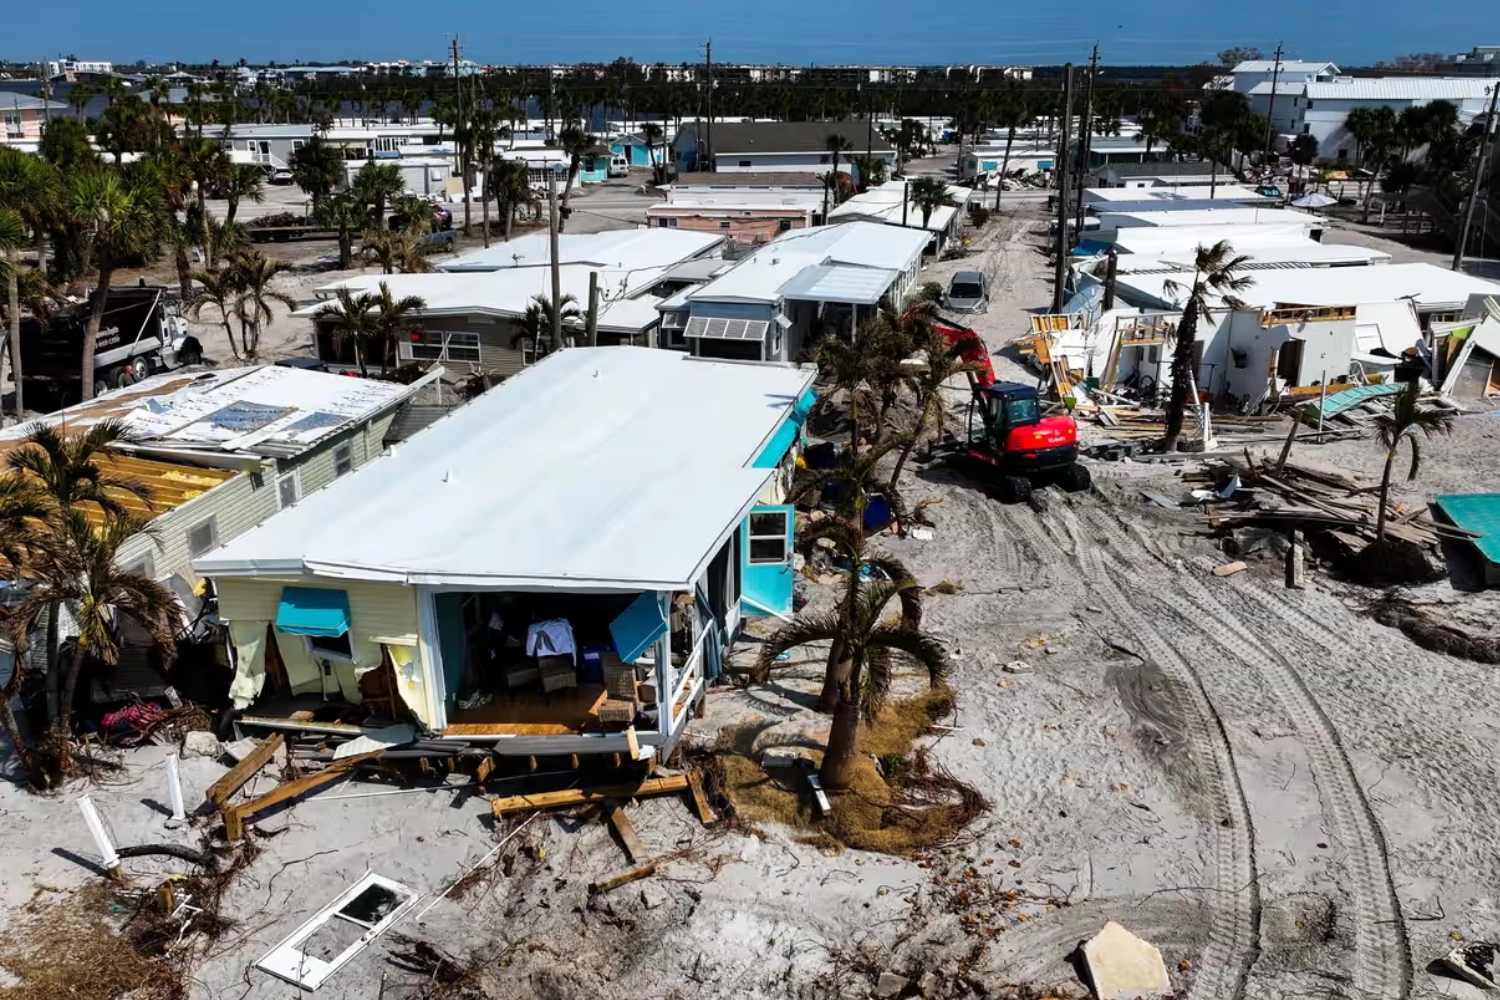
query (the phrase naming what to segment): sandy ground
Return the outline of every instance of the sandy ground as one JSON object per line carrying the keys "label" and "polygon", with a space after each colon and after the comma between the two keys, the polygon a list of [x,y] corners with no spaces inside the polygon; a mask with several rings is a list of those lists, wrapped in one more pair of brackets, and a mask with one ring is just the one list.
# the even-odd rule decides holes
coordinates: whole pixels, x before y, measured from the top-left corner
{"label": "sandy ground", "polygon": [[[463,900],[424,901],[397,929],[461,955],[486,955],[485,996],[579,998],[612,992],[687,997],[868,997],[880,971],[900,974],[932,996],[1085,996],[1067,956],[1112,917],[1162,948],[1179,996],[1210,1000],[1306,997],[1384,1000],[1479,995],[1423,969],[1458,937],[1495,940],[1500,916],[1499,695],[1492,668],[1427,652],[1363,613],[1374,593],[1314,571],[1305,591],[1285,590],[1277,560],[1224,579],[1208,572],[1227,559],[1191,517],[1143,502],[1138,489],[1173,490],[1173,467],[1124,463],[1095,466],[1097,489],[1077,496],[1046,490],[1037,505],[1006,506],[944,470],[912,469],[904,485],[912,499],[938,499],[933,540],[880,538],[926,584],[952,579],[961,591],[927,599],[925,623],[953,653],[958,701],[952,729],[928,740],[934,760],[983,792],[992,809],[928,864],[849,850],[833,857],[776,825],[759,837],[701,827],[679,800],[644,801],[630,812],[644,842],[674,859],[653,879],[590,900],[586,883],[626,864],[600,824],[541,816],[505,848],[515,866]],[[382,786],[343,783],[264,821],[277,834],[231,893],[224,912],[239,924],[196,968],[193,997],[245,1000],[290,996],[291,988],[248,966],[369,867],[430,895],[497,842],[481,801],[449,788],[389,794]],[[65,891],[90,879],[93,850],[72,801],[82,789],[41,799],[0,784],[0,862],[7,873],[0,899],[11,910],[37,892]],[[974,257],[929,268],[932,280],[977,262],[994,276],[996,303],[975,320],[1004,376],[1030,378],[998,352],[1051,295],[1044,259],[1035,251],[1035,209],[1026,204],[981,235]],[[693,738],[711,741],[721,727],[755,720],[796,734],[827,725],[806,707],[818,682],[819,656],[797,657],[770,687],[712,694]],[[1500,420],[1475,416],[1429,446],[1422,478],[1401,494],[1415,499],[1496,480]],[[126,779],[92,792],[120,843],[198,836],[162,831],[160,749],[132,752]],[[406,996],[411,979],[385,961],[392,939],[380,940],[320,991],[330,997]],[[995,908],[958,900],[942,879],[974,869],[983,893],[1017,892],[1040,901],[1011,910],[993,938],[969,935],[961,920]],[[1371,441],[1347,441],[1307,452],[1373,475],[1382,457]],[[1438,585],[1411,592],[1496,621],[1495,598]],[[185,763],[190,803],[224,768],[213,762]]]}

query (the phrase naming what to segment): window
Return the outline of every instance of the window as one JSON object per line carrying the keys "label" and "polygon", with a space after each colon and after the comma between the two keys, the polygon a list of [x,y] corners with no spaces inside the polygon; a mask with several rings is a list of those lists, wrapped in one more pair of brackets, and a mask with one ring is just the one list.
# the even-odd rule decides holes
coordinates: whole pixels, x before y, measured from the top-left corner
{"label": "window", "polygon": [[1314,102],[1312,99],[1308,99],[1306,105],[1306,109],[1310,110],[1314,107]]}
{"label": "window", "polygon": [[352,645],[349,633],[345,632],[337,637],[304,636],[309,653],[316,657],[334,658],[353,661]]}
{"label": "window", "polygon": [[747,160],[741,160],[737,162],[740,169],[749,169],[753,167],[753,161]]}
{"label": "window", "polygon": [[218,544],[217,524],[216,517],[212,516],[191,528],[188,533],[188,545],[191,556],[195,558],[202,555],[213,548]]}
{"label": "window", "polygon": [[300,491],[297,473],[293,471],[278,478],[277,483],[280,510],[294,505],[298,500]]}
{"label": "window", "polygon": [[731,220],[721,220],[718,225],[719,229],[723,230],[727,230],[731,228]]}
{"label": "window", "polygon": [[344,475],[352,471],[353,466],[352,457],[352,443],[346,442],[335,447],[333,452],[334,472],[336,477]]}
{"label": "window", "polygon": [[754,565],[781,564],[786,562],[788,557],[788,546],[787,513],[783,511],[762,511],[751,513],[749,517],[749,564]]}
{"label": "window", "polygon": [[306,144],[306,140],[296,139],[292,141],[292,149],[295,151],[301,148]]}
{"label": "window", "polygon": [[416,359],[448,361],[478,362],[480,358],[479,334],[474,333],[434,331],[413,331],[410,341],[411,356]]}
{"label": "window", "polygon": [[22,138],[24,134],[21,117],[19,112],[7,112],[4,116],[4,122],[7,138],[14,139]]}
{"label": "window", "polygon": [[1348,160],[1348,148],[1338,148],[1336,155],[1336,159],[1340,161]]}
{"label": "window", "polygon": [[1304,123],[1302,127],[1302,134],[1310,134],[1310,124]]}
{"label": "window", "polygon": [[793,227],[793,223],[791,219],[781,219],[778,224],[779,231],[783,232],[790,231]]}
{"label": "window", "polygon": [[125,572],[132,573],[151,579],[155,579],[154,560],[149,552],[123,567]]}
{"label": "window", "polygon": [[825,165],[830,164],[830,159],[827,154],[820,156],[819,161],[820,164]]}

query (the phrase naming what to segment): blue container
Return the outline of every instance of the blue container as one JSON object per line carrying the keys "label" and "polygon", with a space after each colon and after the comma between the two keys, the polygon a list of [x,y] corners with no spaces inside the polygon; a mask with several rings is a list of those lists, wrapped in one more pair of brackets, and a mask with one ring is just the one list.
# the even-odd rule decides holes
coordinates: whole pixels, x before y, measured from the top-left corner
{"label": "blue container", "polygon": [[603,662],[603,656],[613,652],[613,648],[610,644],[596,643],[584,645],[581,650],[582,672],[582,679],[584,683],[595,683],[600,684],[604,683]]}

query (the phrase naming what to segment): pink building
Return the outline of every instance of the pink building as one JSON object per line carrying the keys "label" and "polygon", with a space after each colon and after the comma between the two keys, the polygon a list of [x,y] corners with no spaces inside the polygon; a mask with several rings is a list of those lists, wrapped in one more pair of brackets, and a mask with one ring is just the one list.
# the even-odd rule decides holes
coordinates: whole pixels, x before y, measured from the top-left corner
{"label": "pink building", "polygon": [[821,212],[821,196],[800,195],[782,198],[783,204],[738,204],[717,199],[676,198],[672,202],[651,206],[647,212],[647,225],[653,228],[676,228],[716,233],[741,243],[758,244],[769,242],[783,232],[811,227]]}
{"label": "pink building", "polygon": [[70,114],[70,107],[62,102],[48,101],[28,94],[0,91],[0,143],[9,144],[37,143],[41,137],[42,126],[48,113],[57,114]]}

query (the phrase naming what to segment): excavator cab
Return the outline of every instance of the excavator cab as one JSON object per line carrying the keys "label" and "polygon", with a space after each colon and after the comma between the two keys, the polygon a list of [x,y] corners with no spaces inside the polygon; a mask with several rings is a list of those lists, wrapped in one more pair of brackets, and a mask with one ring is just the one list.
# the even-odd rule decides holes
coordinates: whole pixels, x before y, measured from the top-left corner
{"label": "excavator cab", "polygon": [[1064,415],[1042,416],[1040,396],[1034,387],[1012,382],[997,382],[976,393],[969,412],[967,457],[996,476],[1006,498],[1023,499],[1029,495],[1034,480],[1056,481],[1070,492],[1087,488],[1091,481],[1086,467],[1078,464],[1077,426],[1071,417]]}
{"label": "excavator cab", "polygon": [[984,392],[985,413],[981,433],[997,442],[1005,442],[1011,431],[1016,428],[1036,425],[1041,420],[1039,394],[1035,388],[1015,383],[995,383]]}

